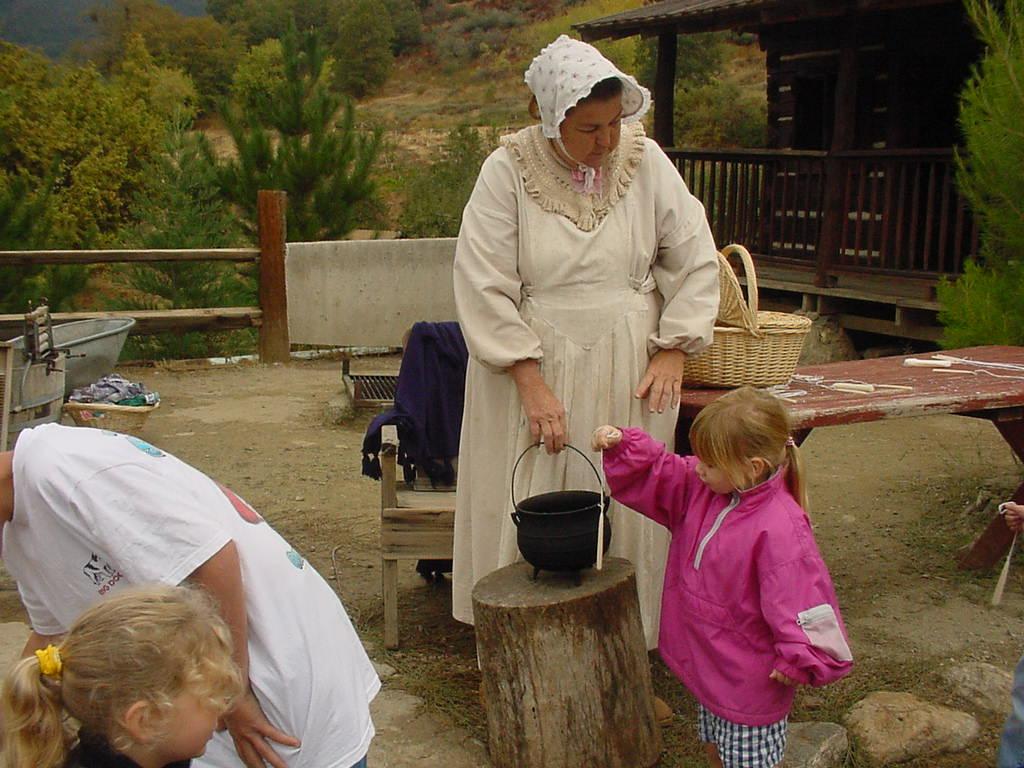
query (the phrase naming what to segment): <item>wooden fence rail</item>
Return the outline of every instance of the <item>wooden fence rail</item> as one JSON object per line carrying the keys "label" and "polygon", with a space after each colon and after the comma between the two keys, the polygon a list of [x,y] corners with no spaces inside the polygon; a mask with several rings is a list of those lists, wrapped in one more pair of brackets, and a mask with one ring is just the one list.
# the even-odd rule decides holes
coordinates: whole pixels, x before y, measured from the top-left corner
{"label": "wooden fence rail", "polygon": [[[51,316],[56,323],[95,318],[132,317],[137,321],[131,333],[141,335],[169,332],[173,333],[222,331],[256,327],[259,332],[259,350],[261,362],[286,362],[290,358],[285,287],[286,195],[283,191],[264,191],[258,193],[259,248],[66,251],[55,250],[35,251],[0,251],[0,267],[47,265],[205,261],[226,261],[240,263],[257,263],[259,272],[259,306],[179,309],[72,312],[55,313]],[[0,338],[10,338],[22,332],[24,317],[20,314],[0,315]]]}

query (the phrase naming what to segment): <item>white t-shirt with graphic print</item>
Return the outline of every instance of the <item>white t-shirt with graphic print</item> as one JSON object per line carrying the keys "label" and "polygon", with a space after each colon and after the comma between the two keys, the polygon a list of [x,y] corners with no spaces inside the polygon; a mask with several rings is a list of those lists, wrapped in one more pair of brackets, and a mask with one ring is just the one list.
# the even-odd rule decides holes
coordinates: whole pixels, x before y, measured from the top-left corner
{"label": "white t-shirt with graphic print", "polygon": [[[62,634],[85,608],[124,586],[151,583],[178,584],[232,540],[240,557],[248,620],[250,681],[270,722],[302,741],[299,750],[273,745],[291,768],[348,768],[365,756],[374,733],[368,706],[381,684],[339,599],[318,573],[244,501],[186,463],[136,438],[101,430],[48,424],[21,432],[14,451],[14,515],[3,529],[0,556],[15,580],[35,631],[47,635]],[[241,766],[228,733],[216,734],[196,766],[214,768]]]}

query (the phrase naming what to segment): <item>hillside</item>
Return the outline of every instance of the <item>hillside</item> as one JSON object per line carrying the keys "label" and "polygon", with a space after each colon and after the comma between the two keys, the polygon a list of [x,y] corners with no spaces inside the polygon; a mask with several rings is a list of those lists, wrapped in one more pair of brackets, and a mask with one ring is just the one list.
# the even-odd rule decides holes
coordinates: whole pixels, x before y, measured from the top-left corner
{"label": "hillside", "polygon": [[[448,131],[462,124],[505,131],[533,122],[526,111],[530,94],[523,81],[524,71],[539,50],[562,33],[574,35],[570,25],[639,6],[642,0],[585,0],[547,18],[528,20],[510,31],[499,50],[489,50],[471,61],[454,60],[441,55],[421,52],[398,58],[388,81],[378,93],[357,103],[361,120],[384,127],[399,158],[430,162],[433,152],[443,141]],[[763,101],[766,87],[764,55],[755,44],[727,44],[720,78],[739,87],[744,94]],[[597,43],[598,47],[624,71],[635,74],[637,37]],[[437,42],[459,33],[457,23],[437,21],[429,26],[428,36]],[[470,5],[463,2],[450,8]]]}
{"label": "hillside", "polygon": [[[87,38],[91,32],[85,15],[96,6],[105,4],[104,0],[46,0],[47,13],[40,13],[38,0],[0,0],[0,39],[20,45],[38,48],[51,57],[57,58],[64,54],[72,44]],[[205,14],[206,0],[162,0],[164,4],[185,15],[196,16]]]}

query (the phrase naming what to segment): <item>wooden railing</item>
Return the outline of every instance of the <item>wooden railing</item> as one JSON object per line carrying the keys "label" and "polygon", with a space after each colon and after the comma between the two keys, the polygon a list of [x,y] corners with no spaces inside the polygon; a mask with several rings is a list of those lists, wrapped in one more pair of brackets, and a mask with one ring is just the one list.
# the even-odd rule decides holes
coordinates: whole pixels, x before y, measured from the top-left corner
{"label": "wooden railing", "polygon": [[[225,261],[257,264],[259,273],[258,306],[153,310],[59,312],[51,315],[56,323],[92,318],[131,317],[137,321],[131,333],[141,335],[172,332],[233,330],[254,327],[258,329],[260,359],[265,362],[283,362],[288,360],[290,348],[288,333],[284,264],[286,229],[286,194],[279,191],[260,191],[258,195],[259,248],[140,250],[48,251],[0,251],[0,266],[30,266],[52,264],[138,263],[200,261]],[[0,338],[10,338],[22,333],[23,315],[0,315]]]}
{"label": "wooden railing", "polygon": [[962,273],[964,260],[978,252],[978,229],[964,199],[955,188],[955,171],[952,150],[908,150],[847,152],[835,155],[842,170],[844,212],[839,251],[833,255],[833,265],[850,268],[930,275]]}
{"label": "wooden railing", "polygon": [[955,188],[952,152],[948,150],[861,151],[832,154],[808,151],[723,150],[669,150],[669,154],[690,189],[704,203],[717,243],[739,242],[771,261],[797,263],[813,267],[824,282],[830,273],[861,271],[931,279],[962,271],[964,260],[977,252],[978,229],[964,200]]}

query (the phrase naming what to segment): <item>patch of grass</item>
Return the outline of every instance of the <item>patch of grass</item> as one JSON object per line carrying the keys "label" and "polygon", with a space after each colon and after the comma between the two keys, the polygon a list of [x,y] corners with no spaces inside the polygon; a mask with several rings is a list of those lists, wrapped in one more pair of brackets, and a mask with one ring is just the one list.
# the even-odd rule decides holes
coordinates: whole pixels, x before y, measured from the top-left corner
{"label": "patch of grass", "polygon": [[[571,6],[561,15],[523,27],[516,35],[517,44],[528,52],[530,58],[540,51],[543,47],[552,42],[561,34],[577,37],[572,29],[572,25],[638,7],[641,3],[636,0],[594,0],[583,4]],[[627,72],[633,72],[635,43],[631,37],[621,40],[596,42],[595,46],[621,69]]]}
{"label": "patch of grass", "polygon": [[[994,478],[979,488],[976,478],[938,484],[938,488],[929,487],[933,483],[923,483],[922,492],[936,500],[908,530],[908,537],[914,544],[917,554],[913,563],[906,564],[915,572],[926,571],[956,586],[975,585],[991,591],[998,576],[998,570],[973,571],[956,568],[957,555],[972,543],[990,522],[1000,501],[1010,498],[1018,481],[1010,478]],[[1014,562],[1024,562],[1024,558],[1017,551]]]}
{"label": "patch of grass", "polygon": [[386,650],[383,644],[383,610],[365,611],[361,614],[360,634],[374,645],[374,658],[396,668],[396,676],[387,682],[422,699],[427,709],[441,714],[482,742],[487,742],[486,717],[479,700],[480,673],[476,661],[475,635],[472,627],[456,622],[451,615],[451,596],[450,581],[442,584],[421,583],[417,589],[400,589],[400,649]]}

